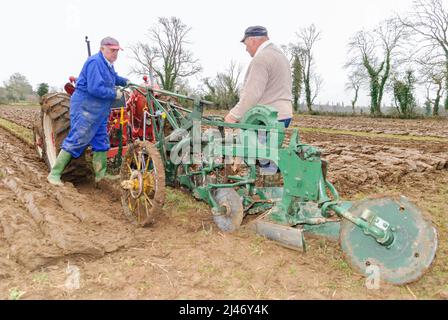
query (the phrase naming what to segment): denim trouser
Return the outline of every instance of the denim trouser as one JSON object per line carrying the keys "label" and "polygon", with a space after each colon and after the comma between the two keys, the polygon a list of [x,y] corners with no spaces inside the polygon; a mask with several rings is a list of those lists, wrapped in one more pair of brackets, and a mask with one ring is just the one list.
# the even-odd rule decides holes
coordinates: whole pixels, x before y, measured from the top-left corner
{"label": "denim trouser", "polygon": [[[274,161],[271,161],[267,159],[261,159],[263,158],[259,159],[260,169],[261,167],[260,173],[263,175],[271,175],[277,173],[278,169],[278,167]],[[291,120],[291,118],[287,118],[287,119],[280,120],[278,121],[284,123],[285,128],[288,128],[290,124]],[[259,142],[263,144],[266,143],[266,136],[260,137]]]}

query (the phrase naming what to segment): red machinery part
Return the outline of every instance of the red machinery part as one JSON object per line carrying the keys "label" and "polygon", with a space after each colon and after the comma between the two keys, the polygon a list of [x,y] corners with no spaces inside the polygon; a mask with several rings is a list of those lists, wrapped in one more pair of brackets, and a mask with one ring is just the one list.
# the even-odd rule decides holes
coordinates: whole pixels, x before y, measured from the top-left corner
{"label": "red machinery part", "polygon": [[71,96],[74,92],[76,88],[75,89],[75,84],[77,79],[73,76],[70,76],[69,78],[69,82],[65,84],[64,89],[69,96]]}
{"label": "red machinery part", "polygon": [[[143,138],[144,130],[144,115],[145,111],[152,113],[149,108],[147,102],[146,97],[136,90],[134,90],[131,95],[128,101],[128,110],[130,117],[129,123],[131,130],[132,140],[140,139]],[[155,140],[152,121],[147,119],[146,125],[145,136],[145,140],[149,141],[154,142]]]}
{"label": "red machinery part", "polygon": [[[147,118],[146,126],[146,130],[143,129],[144,125],[144,112],[148,110],[148,105],[145,96],[140,93],[135,89],[130,95],[126,102],[127,107],[124,113],[123,126],[122,132],[123,134],[122,147],[127,145],[130,138],[131,141],[142,140],[144,132],[145,130],[145,140],[153,142],[155,141],[152,121]],[[120,124],[120,118],[121,108],[116,108],[111,110],[108,121],[108,128],[107,126],[111,148],[115,148],[119,146],[120,140],[119,134]]]}

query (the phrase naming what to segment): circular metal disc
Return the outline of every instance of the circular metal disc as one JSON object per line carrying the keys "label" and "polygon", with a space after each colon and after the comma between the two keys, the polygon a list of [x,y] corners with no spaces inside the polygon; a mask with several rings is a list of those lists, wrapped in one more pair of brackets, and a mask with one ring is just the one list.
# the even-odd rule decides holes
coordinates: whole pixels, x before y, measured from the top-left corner
{"label": "circular metal disc", "polygon": [[359,217],[365,210],[369,210],[375,215],[388,222],[394,231],[394,242],[388,247],[381,245],[371,236],[366,234],[358,227],[349,221],[344,219],[341,228],[340,243],[348,262],[356,269],[367,276],[373,270],[368,266],[377,266],[380,279],[393,284],[404,284],[418,280],[430,266],[435,256],[437,245],[437,231],[429,222],[425,220],[419,209],[404,197],[394,199],[390,198],[385,198],[365,200],[357,203],[349,210],[352,215]]}
{"label": "circular metal disc", "polygon": [[232,232],[237,230],[240,226],[242,222],[244,215],[244,210],[241,198],[235,190],[228,188],[222,189],[217,189],[215,193],[215,200],[220,206],[224,206],[227,210],[226,214],[218,215],[213,216],[214,221],[219,228],[221,230],[225,232]]}

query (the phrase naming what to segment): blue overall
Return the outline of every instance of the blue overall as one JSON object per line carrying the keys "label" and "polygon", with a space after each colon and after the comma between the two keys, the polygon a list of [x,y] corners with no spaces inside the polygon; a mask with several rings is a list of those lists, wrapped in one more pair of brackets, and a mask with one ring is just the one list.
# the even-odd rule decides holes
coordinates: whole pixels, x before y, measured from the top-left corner
{"label": "blue overall", "polygon": [[86,61],[78,78],[76,85],[76,89],[70,100],[70,132],[63,142],[61,148],[71,154],[74,158],[78,158],[89,145],[92,145],[92,150],[97,152],[106,151],[110,148],[109,138],[107,132],[107,123],[112,104],[116,97],[116,93],[115,86],[125,86],[128,79],[118,76],[112,65],[108,64],[102,53],[100,52],[90,57]]}

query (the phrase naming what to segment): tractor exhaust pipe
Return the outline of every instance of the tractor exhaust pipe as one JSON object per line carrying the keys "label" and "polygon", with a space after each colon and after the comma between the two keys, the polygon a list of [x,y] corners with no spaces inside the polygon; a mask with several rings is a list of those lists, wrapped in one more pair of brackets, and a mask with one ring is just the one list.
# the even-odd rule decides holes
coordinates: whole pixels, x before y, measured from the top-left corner
{"label": "tractor exhaust pipe", "polygon": [[88,36],[85,36],[85,41],[87,45],[88,57],[92,56],[91,55],[90,40],[88,40]]}

